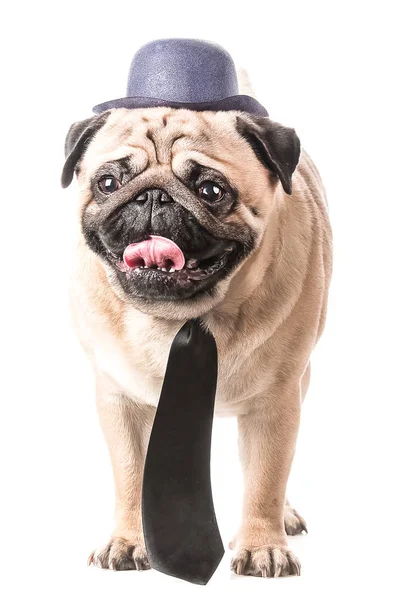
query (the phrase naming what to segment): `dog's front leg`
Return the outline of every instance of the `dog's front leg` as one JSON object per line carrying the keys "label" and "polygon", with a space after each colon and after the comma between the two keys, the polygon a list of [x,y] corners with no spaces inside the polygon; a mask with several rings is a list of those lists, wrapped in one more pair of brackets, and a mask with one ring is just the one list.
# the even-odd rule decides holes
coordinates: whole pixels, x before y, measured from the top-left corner
{"label": "dog's front leg", "polygon": [[250,412],[238,418],[240,455],[244,474],[244,497],[242,525],[234,541],[235,555],[230,566],[235,573],[268,577],[300,574],[300,563],[288,547],[284,524],[284,510],[287,482],[294,453],[300,417],[300,390],[298,385],[279,389],[265,400],[258,401],[251,407]]}
{"label": "dog's front leg", "polygon": [[97,381],[97,407],[101,425],[109,450],[114,474],[116,502],[115,511],[115,527],[109,542],[103,547],[98,549],[90,555],[89,562],[103,568],[119,570],[135,569],[140,570],[149,568],[143,535],[141,516],[141,499],[143,472],[147,446],[155,412],[154,408],[134,401],[114,389],[102,381]]}

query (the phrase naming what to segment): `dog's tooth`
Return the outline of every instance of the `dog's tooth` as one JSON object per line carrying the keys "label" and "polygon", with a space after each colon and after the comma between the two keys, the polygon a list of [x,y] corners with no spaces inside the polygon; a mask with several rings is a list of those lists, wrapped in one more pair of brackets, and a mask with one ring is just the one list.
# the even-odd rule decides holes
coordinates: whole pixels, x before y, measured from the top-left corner
{"label": "dog's tooth", "polygon": [[171,273],[175,271],[175,268],[171,267],[169,271]]}
{"label": "dog's tooth", "polygon": [[199,261],[195,259],[189,259],[186,264],[187,268],[193,269],[197,267],[199,263]]}
{"label": "dog's tooth", "polygon": [[146,265],[142,268],[148,269],[148,266]]}
{"label": "dog's tooth", "polygon": [[162,267],[161,270],[165,272],[167,272],[167,269],[164,267]]}
{"label": "dog's tooth", "polygon": [[138,267],[134,269],[134,272],[139,272],[140,271],[140,267]]}

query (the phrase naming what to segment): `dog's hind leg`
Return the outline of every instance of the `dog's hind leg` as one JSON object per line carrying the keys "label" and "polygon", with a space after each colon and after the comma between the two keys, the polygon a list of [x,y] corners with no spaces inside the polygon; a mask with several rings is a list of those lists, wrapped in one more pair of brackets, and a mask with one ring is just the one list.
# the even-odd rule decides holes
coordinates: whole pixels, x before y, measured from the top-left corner
{"label": "dog's hind leg", "polygon": [[286,500],[284,510],[284,522],[285,530],[287,534],[292,536],[300,534],[304,532],[308,534],[306,523],[304,519],[290,504],[288,500]]}

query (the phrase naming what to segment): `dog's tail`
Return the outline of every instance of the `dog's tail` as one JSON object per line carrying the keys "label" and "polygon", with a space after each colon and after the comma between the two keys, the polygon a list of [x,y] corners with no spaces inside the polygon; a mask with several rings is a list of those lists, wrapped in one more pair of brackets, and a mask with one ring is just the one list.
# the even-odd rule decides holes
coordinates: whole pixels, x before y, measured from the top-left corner
{"label": "dog's tail", "polygon": [[248,74],[245,68],[241,67],[238,67],[237,72],[239,88],[240,94],[251,96],[254,98],[256,98],[254,90]]}

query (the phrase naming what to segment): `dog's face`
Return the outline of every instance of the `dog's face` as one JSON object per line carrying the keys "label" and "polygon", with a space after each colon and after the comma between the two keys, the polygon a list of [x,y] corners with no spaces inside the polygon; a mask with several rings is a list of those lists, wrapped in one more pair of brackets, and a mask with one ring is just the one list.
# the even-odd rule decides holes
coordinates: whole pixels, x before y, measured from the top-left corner
{"label": "dog's face", "polygon": [[76,170],[80,187],[80,207],[81,229],[88,246],[102,262],[110,284],[119,297],[146,312],[172,318],[187,318],[204,314],[224,298],[231,278],[261,242],[274,201],[276,187],[281,184],[287,193],[291,193],[291,177],[299,159],[300,145],[294,131],[263,118],[250,117],[241,112],[198,112],[165,108],[145,109],[116,109],[71,126],[65,146],[67,156],[62,181],[65,188],[70,183]]}

